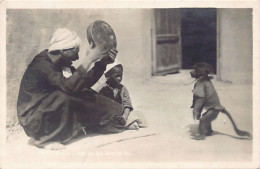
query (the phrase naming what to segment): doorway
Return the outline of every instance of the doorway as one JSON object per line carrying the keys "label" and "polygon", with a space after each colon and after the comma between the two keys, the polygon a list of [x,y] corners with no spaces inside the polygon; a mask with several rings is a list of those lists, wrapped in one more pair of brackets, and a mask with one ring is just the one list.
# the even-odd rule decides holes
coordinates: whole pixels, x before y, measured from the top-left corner
{"label": "doorway", "polygon": [[181,66],[181,32],[180,9],[174,9],[170,8],[168,9],[154,9],[153,14],[152,23],[152,75],[156,76],[161,75],[172,73],[177,73]]}
{"label": "doorway", "polygon": [[214,8],[182,8],[181,11],[181,26],[182,48],[182,69],[188,69],[192,68],[192,66],[198,62],[207,62],[213,66],[215,73],[216,71],[216,48],[217,44],[216,31],[216,20],[217,10]]}
{"label": "doorway", "polygon": [[217,49],[216,26],[216,22],[217,8],[167,8],[165,9],[153,9],[152,28],[152,75],[162,75],[179,72],[179,69],[191,69],[193,65],[199,62],[206,62],[212,65],[216,73],[216,63]]}

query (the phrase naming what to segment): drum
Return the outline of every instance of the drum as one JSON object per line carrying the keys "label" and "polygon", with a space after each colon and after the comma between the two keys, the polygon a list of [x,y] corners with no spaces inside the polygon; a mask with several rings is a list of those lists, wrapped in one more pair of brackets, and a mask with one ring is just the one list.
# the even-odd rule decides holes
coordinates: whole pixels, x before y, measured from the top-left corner
{"label": "drum", "polygon": [[111,26],[107,23],[103,21],[99,20],[97,20],[90,24],[87,29],[87,38],[89,43],[94,43],[94,46],[100,46],[104,47],[104,49],[108,51],[109,50],[113,48],[116,49],[117,45],[117,42],[115,34]]}

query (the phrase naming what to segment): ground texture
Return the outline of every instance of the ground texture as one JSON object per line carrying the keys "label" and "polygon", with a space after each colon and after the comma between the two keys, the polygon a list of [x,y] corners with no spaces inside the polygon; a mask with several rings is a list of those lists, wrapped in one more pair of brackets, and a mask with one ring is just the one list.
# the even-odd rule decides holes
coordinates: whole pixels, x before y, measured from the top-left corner
{"label": "ground texture", "polygon": [[[2,161],[3,168],[35,168],[52,167],[56,168],[61,164],[66,168],[71,168],[76,165],[79,167],[86,166],[90,167],[94,164],[100,164],[100,162],[109,162],[108,166],[112,164],[118,168],[123,168],[124,166],[119,164],[119,162],[136,162],[143,163],[150,162],[159,164],[162,162],[218,162],[250,162],[252,159],[252,140],[244,139],[237,137],[229,120],[224,114],[220,114],[217,119],[213,122],[213,128],[214,132],[213,136],[208,137],[203,140],[196,140],[194,137],[197,132],[198,121],[193,121],[192,116],[191,109],[193,81],[189,76],[188,71],[183,71],[180,73],[161,77],[145,78],[133,75],[133,78],[126,85],[130,92],[133,104],[135,109],[141,111],[145,114],[149,127],[138,130],[140,131],[131,130],[118,134],[101,135],[93,134],[89,134],[68,145],[62,150],[56,151],[40,149],[29,145],[28,142],[29,138],[22,132],[9,137],[5,149],[5,157]],[[234,84],[221,82],[212,80],[218,92],[222,103],[231,113],[239,128],[246,130],[252,133],[252,90],[250,85],[246,84]]]}

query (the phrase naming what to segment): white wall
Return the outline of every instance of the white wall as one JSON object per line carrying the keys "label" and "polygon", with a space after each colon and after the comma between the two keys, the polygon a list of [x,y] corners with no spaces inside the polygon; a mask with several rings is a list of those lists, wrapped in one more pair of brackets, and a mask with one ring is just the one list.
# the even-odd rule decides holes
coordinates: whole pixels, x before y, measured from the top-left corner
{"label": "white wall", "polygon": [[218,78],[224,81],[229,81],[235,83],[252,83],[252,69],[253,71],[252,64],[253,59],[252,52],[253,48],[252,33],[252,9],[218,9],[217,13],[218,36],[217,34],[218,43],[217,72]]}

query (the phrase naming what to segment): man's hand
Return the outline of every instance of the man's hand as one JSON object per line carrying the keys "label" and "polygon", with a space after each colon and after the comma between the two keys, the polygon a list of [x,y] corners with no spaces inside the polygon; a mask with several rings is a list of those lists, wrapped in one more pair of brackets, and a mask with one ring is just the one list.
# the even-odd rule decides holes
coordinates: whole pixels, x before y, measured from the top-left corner
{"label": "man's hand", "polygon": [[109,54],[108,53],[104,48],[100,46],[95,46],[97,47],[91,48],[88,49],[86,54],[87,58],[86,57],[86,62],[95,62],[100,59],[105,57]]}
{"label": "man's hand", "polygon": [[116,49],[110,49],[107,56],[104,57],[100,60],[106,64],[109,64],[114,63],[116,56],[118,52]]}
{"label": "man's hand", "polygon": [[108,56],[108,52],[106,50],[105,51],[103,47],[97,46],[95,47],[91,47],[88,49],[87,50],[86,57],[82,64],[83,68],[86,70],[88,70],[90,66],[92,63],[97,61],[107,56]]}

